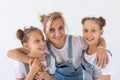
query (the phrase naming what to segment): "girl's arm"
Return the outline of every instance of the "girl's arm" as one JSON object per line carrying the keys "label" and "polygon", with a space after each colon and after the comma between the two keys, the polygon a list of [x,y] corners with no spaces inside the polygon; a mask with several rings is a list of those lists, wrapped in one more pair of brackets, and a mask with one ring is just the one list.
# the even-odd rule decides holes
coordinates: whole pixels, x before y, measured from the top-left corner
{"label": "girl's arm", "polygon": [[16,48],[18,49],[9,50],[7,54],[7,56],[15,60],[20,61],[26,63],[28,63],[28,65],[31,58],[30,57],[25,54],[27,54],[27,50],[26,50],[23,48]]}
{"label": "girl's arm", "polygon": [[35,79],[40,80],[44,79],[45,80],[54,80],[54,75],[53,74],[49,74],[46,72],[38,72],[36,76],[35,74]]}
{"label": "girl's arm", "polygon": [[47,73],[45,69],[45,66],[43,65],[41,65],[41,67],[43,71],[41,72],[42,71],[37,72],[36,76],[35,74],[35,79],[40,80],[44,80],[42,79],[47,80],[54,80],[54,75],[52,74]]}
{"label": "girl's arm", "polygon": [[102,75],[102,80],[110,80],[110,77],[112,76],[108,75]]}
{"label": "girl's arm", "polygon": [[50,80],[54,80],[54,75],[49,75],[51,74],[45,73],[47,74],[45,79]]}

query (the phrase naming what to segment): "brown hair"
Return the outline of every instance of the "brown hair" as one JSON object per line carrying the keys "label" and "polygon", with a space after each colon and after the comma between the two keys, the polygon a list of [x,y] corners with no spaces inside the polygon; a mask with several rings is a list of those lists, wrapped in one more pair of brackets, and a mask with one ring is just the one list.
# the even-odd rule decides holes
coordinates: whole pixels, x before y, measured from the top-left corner
{"label": "brown hair", "polygon": [[87,17],[83,18],[81,22],[82,22],[83,26],[85,22],[85,21],[89,20],[93,20],[100,26],[100,30],[101,29],[105,26],[106,22],[104,18],[100,16],[99,18],[93,17]]}
{"label": "brown hair", "polygon": [[[64,19],[62,15],[62,13],[58,12],[54,12],[50,13],[47,15],[44,14],[40,16],[40,21],[43,25],[44,26],[44,30],[47,32],[49,32],[49,31],[51,24],[53,21],[54,20],[58,18],[61,18],[63,22],[63,24],[65,24]],[[50,26],[48,27],[46,29],[46,26]]]}
{"label": "brown hair", "polygon": [[17,39],[19,39],[20,40],[22,44],[27,42],[29,40],[30,34],[33,30],[34,31],[39,30],[40,32],[42,31],[37,28],[32,26],[29,27],[31,28],[27,28],[23,30],[22,29],[18,29],[16,33]]}

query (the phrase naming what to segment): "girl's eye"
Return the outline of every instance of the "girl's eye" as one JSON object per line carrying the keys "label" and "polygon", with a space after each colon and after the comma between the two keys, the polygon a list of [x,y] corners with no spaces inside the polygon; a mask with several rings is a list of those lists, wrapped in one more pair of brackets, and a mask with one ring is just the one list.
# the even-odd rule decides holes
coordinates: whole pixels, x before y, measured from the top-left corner
{"label": "girl's eye", "polygon": [[60,26],[59,29],[60,30],[64,29],[64,27],[62,26]]}
{"label": "girl's eye", "polygon": [[88,30],[84,30],[84,32],[88,32]]}
{"label": "girl's eye", "polygon": [[96,30],[91,30],[91,32],[96,32]]}
{"label": "girl's eye", "polygon": [[41,41],[39,40],[35,40],[35,43],[39,43]]}
{"label": "girl's eye", "polygon": [[54,32],[56,30],[52,28],[51,27],[50,32]]}

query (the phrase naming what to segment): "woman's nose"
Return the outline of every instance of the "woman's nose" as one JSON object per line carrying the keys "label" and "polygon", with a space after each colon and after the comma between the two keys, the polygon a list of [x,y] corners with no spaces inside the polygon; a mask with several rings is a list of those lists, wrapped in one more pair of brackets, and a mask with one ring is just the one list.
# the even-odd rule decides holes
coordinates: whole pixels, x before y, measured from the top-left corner
{"label": "woman's nose", "polygon": [[55,37],[60,36],[60,31],[56,31],[55,35],[57,36]]}

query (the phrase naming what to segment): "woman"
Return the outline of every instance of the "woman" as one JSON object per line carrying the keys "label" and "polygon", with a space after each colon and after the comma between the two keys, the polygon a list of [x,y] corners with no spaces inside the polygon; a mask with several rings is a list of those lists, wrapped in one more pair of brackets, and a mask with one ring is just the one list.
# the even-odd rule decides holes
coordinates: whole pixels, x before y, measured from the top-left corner
{"label": "woman", "polygon": [[[68,60],[68,55],[67,57],[68,50],[68,46],[69,48],[68,43],[69,35],[65,34],[65,24],[64,19],[61,13],[57,12],[53,12],[46,15],[42,15],[41,17],[41,21],[44,27],[43,29],[46,36],[47,40],[48,41],[50,45],[52,50],[54,53],[56,57],[57,63],[61,63]],[[87,46],[83,38],[79,36],[73,36],[72,39],[72,49],[73,51],[72,62],[75,68],[78,68],[80,64],[80,58],[82,54],[82,50],[84,50],[88,47]],[[16,60],[18,60],[26,63],[30,63],[31,58],[25,55],[26,52],[27,51],[22,48],[17,48],[19,49],[10,50],[8,53],[8,57],[10,57]],[[98,51],[97,56],[98,54],[97,61],[98,65],[103,67],[105,66],[107,61],[107,57],[106,50],[102,49],[103,48],[98,48]],[[103,39],[100,39],[100,43],[99,46],[101,46],[105,47],[105,44]],[[49,52],[46,48],[47,52],[48,54]]]}

